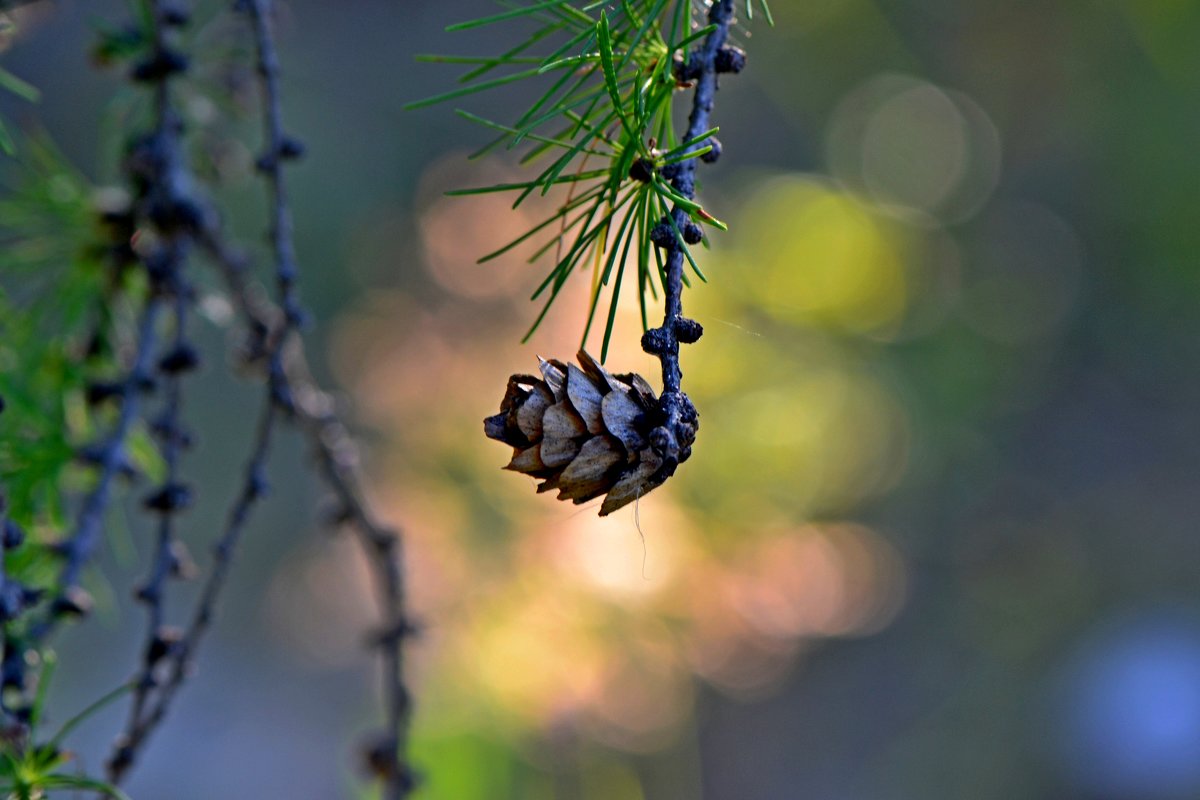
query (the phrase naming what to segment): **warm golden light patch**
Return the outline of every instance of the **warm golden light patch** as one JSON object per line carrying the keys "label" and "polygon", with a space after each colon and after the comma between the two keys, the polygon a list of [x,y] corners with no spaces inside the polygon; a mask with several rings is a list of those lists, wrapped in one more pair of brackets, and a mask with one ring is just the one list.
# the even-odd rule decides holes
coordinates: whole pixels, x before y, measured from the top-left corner
{"label": "warm golden light patch", "polygon": [[892,227],[853,198],[810,178],[792,176],[775,180],[755,193],[741,213],[737,232],[739,269],[738,280],[745,280],[756,300],[768,314],[781,321],[866,333],[883,331],[898,323],[907,306],[907,289],[901,252],[904,242]]}

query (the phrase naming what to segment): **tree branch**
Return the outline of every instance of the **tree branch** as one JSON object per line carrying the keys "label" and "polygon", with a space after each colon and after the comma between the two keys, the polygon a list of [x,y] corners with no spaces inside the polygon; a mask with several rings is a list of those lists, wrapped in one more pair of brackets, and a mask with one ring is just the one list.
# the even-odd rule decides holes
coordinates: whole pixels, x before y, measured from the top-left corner
{"label": "tree branch", "polygon": [[346,454],[347,433],[308,373],[301,340],[291,335],[305,318],[295,290],[297,271],[282,162],[302,155],[302,146],[283,132],[278,85],[279,65],[269,25],[270,0],[252,0],[242,6],[253,24],[262,89],[266,147],[257,164],[268,185],[278,309],[254,297],[247,287],[245,257],[226,244],[211,214],[195,237],[220,268],[234,302],[252,335],[245,356],[249,363],[266,363],[267,392],[255,442],[245,470],[242,490],[230,512],[224,533],[215,548],[215,561],[186,632],[168,655],[170,669],[163,685],[139,721],[127,731],[110,760],[110,775],[115,782],[123,776],[152,732],[163,719],[190,670],[199,643],[209,627],[236,548],[252,507],[266,489],[265,468],[274,425],[282,412],[295,420],[310,441],[320,474],[342,505],[341,519],[353,526],[368,557],[384,620],[383,631],[376,639],[383,662],[383,692],[387,714],[386,732],[370,749],[369,760],[384,784],[387,800],[401,800],[411,792],[415,781],[405,758],[411,703],[403,678],[402,639],[412,631],[406,620],[400,540],[396,534],[379,525],[362,496],[361,481]]}
{"label": "tree branch", "polygon": [[[682,371],[679,358],[680,344],[695,343],[704,332],[700,324],[683,316],[682,299],[684,251],[677,238],[672,234],[666,246],[665,314],[662,326],[646,332],[642,340],[643,350],[659,358],[662,368],[663,392],[659,402],[660,424],[652,433],[652,443],[663,459],[663,466],[652,480],[655,485],[666,480],[690,454],[698,425],[698,415],[694,406],[682,389]],[[734,17],[734,0],[713,0],[708,13],[709,24],[715,26],[685,66],[688,77],[695,80],[693,104],[683,142],[695,139],[711,129],[710,118],[718,88],[718,72],[740,70],[741,65],[725,45]],[[695,175],[699,158],[689,158],[680,163],[672,180],[672,187],[688,200],[695,197]],[[671,227],[677,232],[692,224],[688,211],[677,204],[672,211]],[[705,147],[707,142],[698,142],[695,149]],[[710,153],[704,160],[715,160]]]}
{"label": "tree branch", "polygon": [[133,362],[119,386],[120,408],[118,419],[108,437],[103,442],[84,449],[84,458],[99,469],[95,484],[87,495],[77,516],[71,535],[58,546],[65,561],[57,583],[58,592],[43,615],[31,625],[28,635],[21,644],[23,648],[39,648],[65,617],[82,615],[90,609],[90,599],[80,586],[81,573],[94,551],[104,526],[104,517],[110,501],[112,485],[118,476],[127,473],[131,468],[125,450],[127,440],[139,416],[141,394],[150,388],[150,366],[157,340],[157,323],[165,302],[162,297],[150,296],[141,310]]}
{"label": "tree branch", "polygon": [[[242,489],[229,514],[225,529],[214,550],[214,561],[187,629],[170,648],[163,649],[156,659],[147,654],[146,663],[151,683],[157,690],[152,699],[139,708],[115,745],[107,765],[109,781],[117,785],[125,778],[151,735],[165,717],[176,695],[190,673],[199,644],[211,624],[220,594],[225,584],[235,551],[255,503],[266,492],[265,466],[278,407],[268,391],[251,456],[245,468]],[[160,687],[153,679],[153,671],[161,660],[167,663],[167,675]]]}
{"label": "tree branch", "polygon": [[[167,578],[181,576],[181,545],[174,535],[174,522],[178,513],[188,504],[188,491],[179,479],[178,461],[180,453],[191,442],[179,422],[182,400],[181,370],[183,354],[192,352],[186,338],[186,323],[189,300],[186,287],[176,286],[174,347],[160,362],[160,371],[165,373],[167,407],[153,426],[160,441],[167,472],[163,484],[146,499],[146,505],[160,514],[157,539],[148,577],[136,593],[136,598],[147,606],[147,625],[141,653],[141,668],[132,683],[132,700],[125,732],[118,741],[129,740],[139,725],[152,692],[157,686],[156,669],[179,639],[178,631],[166,624],[164,603]],[[110,763],[110,781],[119,781],[120,772],[111,768],[118,761],[114,758]]]}
{"label": "tree branch", "polygon": [[[282,377],[292,402],[293,421],[305,436],[321,478],[338,502],[337,520],[351,528],[368,558],[382,623],[372,645],[380,650],[386,725],[383,733],[367,753],[374,770],[386,781],[388,800],[406,797],[414,789],[415,775],[406,757],[412,706],[403,671],[403,641],[417,630],[407,616],[404,571],[403,542],[399,532],[382,525],[364,497],[363,484],[349,449],[353,440],[333,408],[333,402],[312,378],[302,340],[297,337],[286,353]],[[218,269],[235,306],[251,334],[246,353],[253,354],[264,330],[268,330],[279,311],[255,295],[246,279],[245,258],[224,240],[219,230],[213,227],[201,232],[200,243]]]}

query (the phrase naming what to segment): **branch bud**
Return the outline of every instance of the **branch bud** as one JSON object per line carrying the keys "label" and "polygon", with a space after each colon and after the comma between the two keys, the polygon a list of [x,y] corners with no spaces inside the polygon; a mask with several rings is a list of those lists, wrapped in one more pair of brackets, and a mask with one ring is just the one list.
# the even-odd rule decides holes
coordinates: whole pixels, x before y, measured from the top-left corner
{"label": "branch bud", "polygon": [[714,63],[716,73],[740,73],[746,65],[746,53],[738,47],[726,45],[717,52]]}

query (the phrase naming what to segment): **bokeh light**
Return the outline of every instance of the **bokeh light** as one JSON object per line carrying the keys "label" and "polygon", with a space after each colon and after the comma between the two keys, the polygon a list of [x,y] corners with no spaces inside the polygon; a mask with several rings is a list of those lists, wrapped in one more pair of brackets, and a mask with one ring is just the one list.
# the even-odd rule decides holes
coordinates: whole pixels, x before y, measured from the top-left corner
{"label": "bokeh light", "polygon": [[911,220],[934,224],[962,221],[980,209],[996,188],[1001,168],[1001,145],[998,130],[978,104],[963,93],[946,90],[919,78],[887,73],[871,79],[845,97],[830,120],[826,141],[827,157],[832,174],[850,189],[864,193],[882,208]]}
{"label": "bokeh light", "polygon": [[1085,639],[1061,671],[1056,694],[1056,745],[1072,780],[1100,796],[1154,800],[1193,797],[1200,789],[1200,767],[1194,757],[1200,746],[1200,624],[1181,610],[1160,609],[1131,618],[1110,621]]}

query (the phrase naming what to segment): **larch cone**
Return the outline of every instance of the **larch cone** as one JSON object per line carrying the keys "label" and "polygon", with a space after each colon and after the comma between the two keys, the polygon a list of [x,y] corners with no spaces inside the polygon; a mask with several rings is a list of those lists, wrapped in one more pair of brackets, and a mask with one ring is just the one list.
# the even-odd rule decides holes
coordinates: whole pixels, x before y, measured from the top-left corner
{"label": "larch cone", "polygon": [[[603,517],[637,499],[663,483],[674,468],[664,469],[664,460],[654,445],[655,431],[662,415],[654,392],[646,380],[636,374],[612,375],[582,349],[577,355],[580,365],[539,358],[541,378],[522,374],[511,376],[498,414],[485,419],[485,435],[514,447],[513,458],[505,468],[541,479],[537,492],[558,491],[558,499],[581,504],[605,495],[599,514]],[[680,462],[690,454],[691,441],[687,441]],[[695,425],[690,426],[691,440],[695,437]]]}

